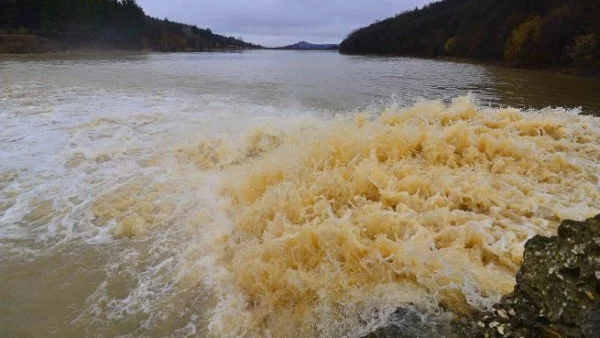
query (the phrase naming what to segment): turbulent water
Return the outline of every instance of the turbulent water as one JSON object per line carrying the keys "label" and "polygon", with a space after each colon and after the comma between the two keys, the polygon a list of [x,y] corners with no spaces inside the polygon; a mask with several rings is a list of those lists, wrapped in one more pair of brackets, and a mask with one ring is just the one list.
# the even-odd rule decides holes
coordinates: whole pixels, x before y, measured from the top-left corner
{"label": "turbulent water", "polygon": [[598,82],[548,74],[511,71],[475,65],[427,60],[343,56],[329,52],[258,52],[238,53],[21,56],[0,59],[0,336],[190,336],[357,337],[392,322],[411,331],[418,321],[440,336],[453,316],[488,307],[513,288],[526,240],[536,234],[554,234],[561,219],[582,219],[600,213],[600,118],[589,116],[599,112]]}

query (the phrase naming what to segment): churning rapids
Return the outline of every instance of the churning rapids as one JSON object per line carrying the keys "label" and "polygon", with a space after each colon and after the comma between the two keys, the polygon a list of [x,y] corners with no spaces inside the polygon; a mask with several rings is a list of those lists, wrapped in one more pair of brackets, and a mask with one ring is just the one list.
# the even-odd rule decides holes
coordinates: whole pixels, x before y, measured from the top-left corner
{"label": "churning rapids", "polygon": [[[581,114],[578,108],[521,109],[489,106],[499,100],[498,89],[488,90],[486,67],[426,60],[361,58],[325,53],[254,52],[241,54],[132,55],[121,58],[0,59],[0,301],[0,336],[188,336],[359,337],[400,318],[393,314],[399,307],[411,310],[427,325],[442,327],[455,315],[489,307],[514,287],[516,272],[522,262],[524,243],[535,234],[552,235],[563,218],[581,220],[600,213],[600,118]],[[430,74],[411,86],[418,72]],[[455,87],[428,91],[427,86],[451,86]],[[404,71],[395,81],[384,76]],[[354,70],[356,87],[349,84]],[[329,65],[322,70],[314,62]]]}

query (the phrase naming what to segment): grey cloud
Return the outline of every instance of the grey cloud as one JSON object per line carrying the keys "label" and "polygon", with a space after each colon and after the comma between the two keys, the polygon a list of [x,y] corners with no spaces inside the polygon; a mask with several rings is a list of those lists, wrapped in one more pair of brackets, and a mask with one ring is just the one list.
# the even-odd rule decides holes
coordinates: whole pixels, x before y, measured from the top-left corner
{"label": "grey cloud", "polygon": [[431,1],[423,0],[349,0],[345,1],[339,0],[256,0],[252,1],[234,0],[137,0],[148,15],[184,22],[206,28],[210,28],[216,33],[243,37],[247,41],[270,46],[276,46],[294,43],[300,40],[305,40],[317,43],[339,43],[350,31],[373,22],[396,14],[404,10],[420,6]]}

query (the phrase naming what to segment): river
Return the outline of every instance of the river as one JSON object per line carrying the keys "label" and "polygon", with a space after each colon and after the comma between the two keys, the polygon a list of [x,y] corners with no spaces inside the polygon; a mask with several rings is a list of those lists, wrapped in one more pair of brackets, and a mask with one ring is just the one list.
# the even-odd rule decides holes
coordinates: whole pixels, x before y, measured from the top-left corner
{"label": "river", "polygon": [[600,110],[600,82],[590,79],[459,62],[387,57],[347,56],[332,52],[251,51],[235,53],[118,53],[0,56],[0,337],[225,336],[360,336],[391,322],[401,323],[396,308],[408,308],[440,336],[453,315],[488,306],[512,289],[526,239],[536,234],[553,235],[561,218],[581,219],[599,213],[600,131]]}

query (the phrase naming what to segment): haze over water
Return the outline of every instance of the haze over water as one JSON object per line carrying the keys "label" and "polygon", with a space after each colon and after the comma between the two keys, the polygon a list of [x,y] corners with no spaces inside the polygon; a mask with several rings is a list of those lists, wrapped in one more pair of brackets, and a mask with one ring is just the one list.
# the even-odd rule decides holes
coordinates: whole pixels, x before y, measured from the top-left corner
{"label": "haze over water", "polygon": [[[534,234],[553,234],[561,218],[580,219],[599,213],[600,125],[598,118],[577,115],[600,113],[599,82],[554,74],[434,60],[348,56],[330,52],[253,51],[240,53],[39,55],[31,56],[0,56],[0,326],[0,336],[184,336],[188,335],[359,336],[389,322],[397,306],[410,303],[425,322],[445,324],[450,316],[469,307],[484,308],[512,289],[524,242]],[[534,110],[500,109],[507,106]]]}

